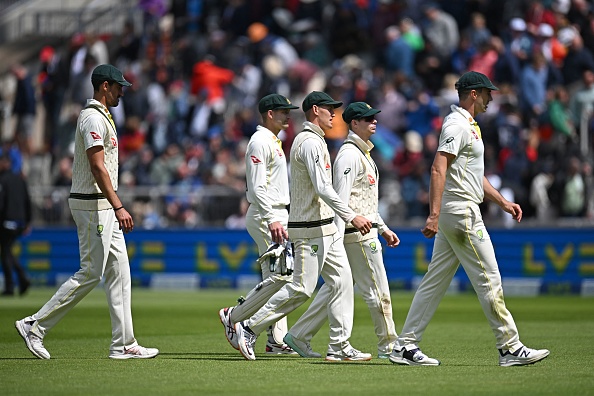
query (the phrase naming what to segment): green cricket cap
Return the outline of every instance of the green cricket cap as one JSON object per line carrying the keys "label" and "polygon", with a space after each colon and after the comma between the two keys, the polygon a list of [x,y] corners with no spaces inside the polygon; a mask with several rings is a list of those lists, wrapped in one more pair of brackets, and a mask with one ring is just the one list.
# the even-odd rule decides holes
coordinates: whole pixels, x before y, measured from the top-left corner
{"label": "green cricket cap", "polygon": [[292,104],[289,99],[279,94],[270,94],[265,96],[259,101],[258,106],[259,113],[265,113],[269,110],[275,110],[290,109],[288,110],[298,109],[299,107]]}
{"label": "green cricket cap", "polygon": [[459,91],[463,91],[481,88],[486,88],[492,90],[498,90],[497,86],[494,86],[487,76],[481,73],[473,71],[468,72],[463,74],[460,78],[455,84],[455,89]]}
{"label": "green cricket cap", "polygon": [[304,112],[308,111],[310,109],[315,105],[319,106],[322,105],[327,105],[331,106],[335,108],[342,106],[343,102],[335,100],[327,94],[323,92],[317,91],[313,91],[305,97],[302,104],[302,108]]}
{"label": "green cricket cap", "polygon": [[132,84],[126,80],[123,76],[122,72],[114,66],[109,64],[103,64],[98,66],[93,70],[91,78],[92,81],[101,81],[115,82],[123,86],[131,86]]}
{"label": "green cricket cap", "polygon": [[346,123],[350,123],[352,120],[356,120],[374,115],[382,111],[374,108],[368,104],[364,102],[355,102],[348,105],[341,116]]}

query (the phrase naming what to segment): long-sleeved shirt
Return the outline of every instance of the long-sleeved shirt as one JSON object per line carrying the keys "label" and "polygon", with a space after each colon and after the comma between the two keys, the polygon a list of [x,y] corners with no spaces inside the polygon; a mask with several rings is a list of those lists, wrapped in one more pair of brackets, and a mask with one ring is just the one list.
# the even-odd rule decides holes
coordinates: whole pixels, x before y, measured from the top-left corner
{"label": "long-sleeved shirt", "polygon": [[247,189],[246,194],[248,202],[257,207],[262,218],[268,225],[281,219],[274,217],[273,207],[285,206],[290,203],[286,158],[283,152],[280,139],[270,130],[259,125],[248,143],[245,156]]}
{"label": "long-sleeved shirt", "polygon": [[357,214],[344,203],[332,187],[332,169],[330,157],[324,137],[324,132],[319,126],[306,121],[302,132],[297,135],[292,145],[290,157],[291,184],[290,188],[291,200],[291,209],[289,215],[288,231],[290,239],[313,238],[332,234],[338,231],[334,222],[335,213],[345,222],[351,222]]}

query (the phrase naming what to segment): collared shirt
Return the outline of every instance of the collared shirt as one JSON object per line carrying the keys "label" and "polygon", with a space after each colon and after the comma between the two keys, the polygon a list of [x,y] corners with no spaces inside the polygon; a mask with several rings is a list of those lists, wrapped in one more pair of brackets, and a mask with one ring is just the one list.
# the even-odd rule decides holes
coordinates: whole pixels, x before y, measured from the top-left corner
{"label": "collared shirt", "polygon": [[[94,99],[88,99],[85,107],[79,114],[75,136],[75,152],[74,156],[71,194],[85,195],[90,196],[102,193],[91,171],[86,151],[91,147],[102,146],[104,150],[104,164],[110,178],[114,192],[118,187],[118,144],[117,133],[108,109],[100,102]],[[98,199],[69,199],[71,209],[90,210],[104,210],[112,207],[106,199],[102,197]]]}
{"label": "collared shirt", "polygon": [[[372,232],[362,237],[360,233],[352,233],[345,236],[345,243],[369,239],[377,237],[377,232],[382,233],[388,229],[378,212],[378,202],[379,194],[378,190],[379,176],[376,164],[371,157],[370,152],[374,146],[372,142],[366,142],[350,130],[347,138],[338,152],[334,162],[333,175],[333,186],[339,196],[354,212],[362,215],[372,222],[378,224],[378,229],[372,227]],[[335,220],[340,233],[344,234],[345,226],[353,229],[353,225],[347,225],[337,216]]]}
{"label": "collared shirt", "polygon": [[291,175],[291,210],[289,214],[289,235],[292,239],[299,238],[310,238],[334,234],[337,230],[333,221],[335,213],[346,222],[350,222],[357,214],[342,201],[332,187],[332,168],[329,154],[322,129],[313,123],[305,121],[303,131],[296,136],[291,149],[290,171]]}
{"label": "collared shirt", "polygon": [[247,189],[246,194],[248,202],[258,208],[261,216],[269,225],[273,222],[282,220],[274,217],[273,207],[285,206],[290,203],[287,167],[286,158],[282,149],[282,143],[274,133],[268,129],[259,125],[248,143],[245,156]]}
{"label": "collared shirt", "polygon": [[452,104],[451,108],[452,112],[445,117],[441,132],[437,151],[453,154],[455,158],[447,171],[443,199],[443,203],[454,201],[468,201],[479,204],[483,201],[484,195],[483,179],[484,175],[484,146],[479,126],[467,110]]}

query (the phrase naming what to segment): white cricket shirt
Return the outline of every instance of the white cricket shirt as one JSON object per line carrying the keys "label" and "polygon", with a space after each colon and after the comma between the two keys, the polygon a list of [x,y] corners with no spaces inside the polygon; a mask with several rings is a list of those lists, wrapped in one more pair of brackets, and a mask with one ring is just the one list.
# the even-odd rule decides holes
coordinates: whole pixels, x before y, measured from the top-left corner
{"label": "white cricket shirt", "polygon": [[455,105],[451,105],[452,112],[445,117],[442,128],[437,151],[449,153],[456,156],[447,172],[442,204],[454,201],[469,201],[479,205],[483,200],[484,196],[483,178],[484,174],[484,146],[480,131],[475,121],[468,111]]}
{"label": "white cricket shirt", "polygon": [[283,220],[274,216],[273,207],[287,206],[290,202],[286,158],[283,151],[280,139],[270,130],[258,124],[256,131],[249,140],[245,155],[247,188],[246,195],[249,203],[256,206],[261,216],[269,225],[274,222]]}
{"label": "white cricket shirt", "polygon": [[75,136],[75,148],[71,191],[70,192],[69,205],[72,209],[81,210],[103,210],[110,209],[111,205],[103,195],[91,171],[86,151],[91,147],[102,146],[104,150],[104,163],[115,192],[118,187],[118,146],[117,133],[108,109],[95,99],[88,99],[85,107],[79,114]]}

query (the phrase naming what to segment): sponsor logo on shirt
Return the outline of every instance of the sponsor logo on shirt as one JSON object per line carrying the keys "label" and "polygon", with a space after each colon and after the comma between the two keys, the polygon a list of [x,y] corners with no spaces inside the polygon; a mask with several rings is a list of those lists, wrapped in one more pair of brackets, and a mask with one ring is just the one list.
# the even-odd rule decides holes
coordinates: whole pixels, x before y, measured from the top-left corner
{"label": "sponsor logo on shirt", "polygon": [[331,169],[331,165],[328,163],[326,163],[325,168],[327,170]]}
{"label": "sponsor logo on shirt", "polygon": [[375,185],[376,181],[374,177],[370,174],[368,174],[367,177],[369,181],[370,185]]}
{"label": "sponsor logo on shirt", "polygon": [[96,132],[92,132],[91,130],[90,134],[95,142],[96,141],[102,140],[101,136]]}
{"label": "sponsor logo on shirt", "polygon": [[479,138],[477,134],[474,130],[471,130],[471,132],[473,136],[476,140],[479,140]]}
{"label": "sponsor logo on shirt", "polygon": [[351,170],[351,168],[346,168],[344,172],[344,175],[348,174]]}
{"label": "sponsor logo on shirt", "polygon": [[117,140],[113,137],[111,137],[111,140],[113,147],[118,147],[118,145]]}
{"label": "sponsor logo on shirt", "polygon": [[276,149],[276,151],[278,155],[278,156],[282,158],[284,156],[283,152],[279,149]]}
{"label": "sponsor logo on shirt", "polygon": [[445,142],[446,144],[452,142],[454,139],[454,137],[452,137],[448,138]]}
{"label": "sponsor logo on shirt", "polygon": [[260,164],[263,162],[260,159],[253,155],[251,155],[250,158],[253,164]]}

